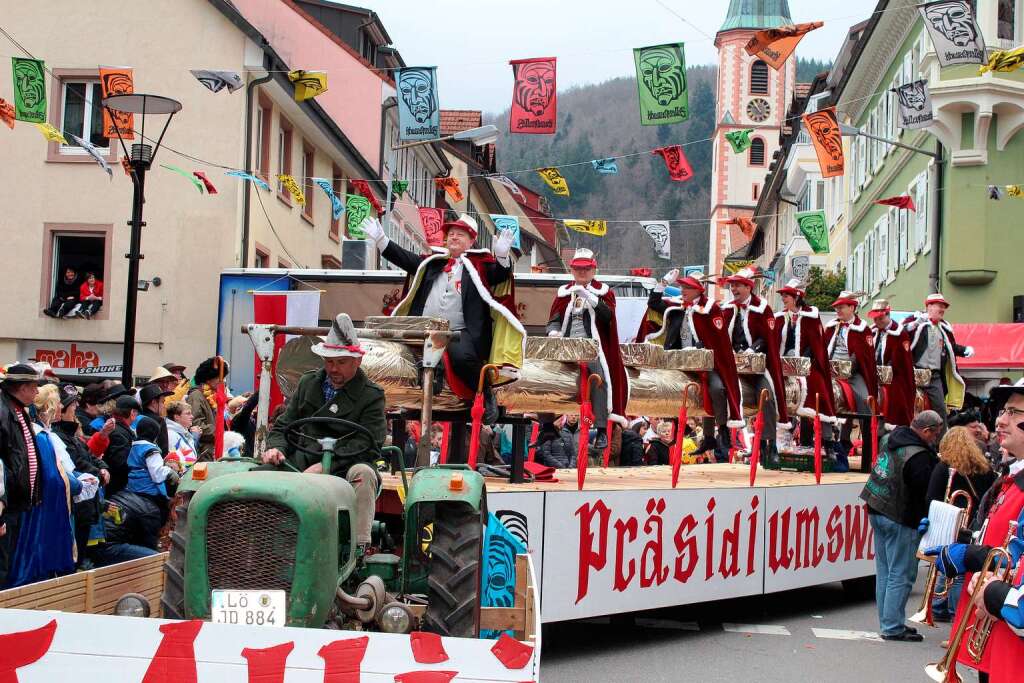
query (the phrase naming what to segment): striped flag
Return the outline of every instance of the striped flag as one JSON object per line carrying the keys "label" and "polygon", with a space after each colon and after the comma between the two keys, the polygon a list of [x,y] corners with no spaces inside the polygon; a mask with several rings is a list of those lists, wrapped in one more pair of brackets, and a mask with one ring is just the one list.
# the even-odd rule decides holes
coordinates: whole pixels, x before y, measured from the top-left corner
{"label": "striped flag", "polygon": [[[254,322],[258,324],[271,324],[291,326],[314,327],[319,324],[320,291],[269,291],[253,293]],[[275,343],[274,362],[271,369],[271,380],[270,411],[283,402],[283,396],[276,380],[276,363],[280,350],[293,335],[275,335]],[[257,356],[256,361],[255,377],[260,378],[261,364]]]}

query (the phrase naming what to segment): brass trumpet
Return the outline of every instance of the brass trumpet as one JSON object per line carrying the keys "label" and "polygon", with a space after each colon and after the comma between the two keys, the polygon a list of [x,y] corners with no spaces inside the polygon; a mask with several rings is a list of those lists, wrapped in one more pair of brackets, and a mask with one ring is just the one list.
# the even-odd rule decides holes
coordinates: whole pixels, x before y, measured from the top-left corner
{"label": "brass trumpet", "polygon": [[[928,665],[924,670],[930,679],[939,683],[962,683],[962,678],[956,671],[957,656],[967,630],[971,629],[972,633],[966,645],[966,652],[973,662],[980,663],[995,621],[992,617],[977,615],[977,609],[974,605],[964,610],[961,620],[950,639],[946,655],[937,663]],[[977,574],[976,589],[981,586],[990,578],[1007,581],[1013,572],[1013,560],[1008,548],[1017,531],[1017,521],[1010,521],[1008,529],[1008,533],[1003,546],[993,548],[987,555],[981,570]]]}
{"label": "brass trumpet", "polygon": [[[935,627],[932,610],[932,603],[934,598],[947,596],[953,579],[944,576],[941,590],[936,589],[938,577],[937,563],[933,563],[929,569],[921,605],[918,611],[908,618],[910,622]],[[950,467],[946,490],[945,502],[949,504],[955,504],[958,499],[963,498],[966,504],[958,519],[957,531],[954,537],[954,543],[959,536],[961,531],[968,528],[973,504],[971,497],[966,491],[960,490],[951,492],[953,480],[956,474],[955,468]],[[934,558],[925,558],[919,554],[919,559],[926,559],[930,561]]]}

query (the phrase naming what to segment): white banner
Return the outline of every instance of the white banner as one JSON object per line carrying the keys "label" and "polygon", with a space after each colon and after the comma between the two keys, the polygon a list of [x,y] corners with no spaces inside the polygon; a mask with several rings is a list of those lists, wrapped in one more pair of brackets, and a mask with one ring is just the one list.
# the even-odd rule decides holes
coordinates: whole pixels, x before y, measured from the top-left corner
{"label": "white banner", "polygon": [[919,8],[932,41],[940,67],[962,64],[985,64],[985,41],[971,8],[970,3],[966,0],[941,0],[920,6]]}
{"label": "white banner", "polygon": [[670,245],[670,225],[668,221],[641,221],[640,224],[654,242],[656,255],[660,258],[666,260],[671,260]]}
{"label": "white banner", "polygon": [[926,128],[930,126],[934,117],[931,98],[927,80],[921,79],[903,85],[894,89],[899,102],[900,127],[904,129],[915,129]]}

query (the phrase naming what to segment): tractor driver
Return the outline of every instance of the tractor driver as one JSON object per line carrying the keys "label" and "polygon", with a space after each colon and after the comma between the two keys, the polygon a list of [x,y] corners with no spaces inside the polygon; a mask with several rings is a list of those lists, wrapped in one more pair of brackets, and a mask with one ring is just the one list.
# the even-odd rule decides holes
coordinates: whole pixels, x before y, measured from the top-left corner
{"label": "tractor driver", "polygon": [[[369,545],[380,478],[372,463],[386,436],[385,391],[369,379],[360,367],[365,352],[359,344],[354,325],[347,314],[338,314],[326,338],[312,347],[312,351],[323,358],[324,368],[303,375],[283,414],[276,420],[267,440],[267,449],[261,456],[263,463],[280,466],[286,459],[304,472],[317,474],[324,473],[320,459],[294,449],[286,440],[285,433],[291,423],[302,418],[317,416],[338,418],[362,425],[373,435],[372,443],[366,434],[331,423],[315,423],[302,426],[301,433],[314,438],[332,437],[340,439],[337,449],[349,453],[360,453],[347,458],[337,457],[333,460],[330,473],[345,478],[353,487],[356,497],[356,541],[362,550]],[[305,439],[307,445],[315,449],[313,442]]]}

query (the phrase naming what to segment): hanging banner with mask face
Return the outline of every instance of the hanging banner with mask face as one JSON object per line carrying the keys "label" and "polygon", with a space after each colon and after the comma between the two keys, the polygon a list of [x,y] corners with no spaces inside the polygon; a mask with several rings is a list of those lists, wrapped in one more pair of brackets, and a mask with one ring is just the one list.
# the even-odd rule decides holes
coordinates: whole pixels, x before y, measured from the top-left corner
{"label": "hanging banner with mask face", "polygon": [[834,107],[802,115],[802,120],[812,140],[818,159],[822,177],[829,178],[843,175],[845,166],[842,138]]}
{"label": "hanging banner with mask face", "polygon": [[614,158],[604,158],[602,159],[596,159],[591,161],[594,170],[601,174],[611,175],[619,173],[616,161]]}
{"label": "hanging banner with mask face", "polygon": [[513,238],[512,247],[520,251],[522,250],[521,243],[521,233],[520,229],[519,218],[513,215],[489,214],[495,225],[496,235],[505,230],[512,230]]}
{"label": "hanging banner with mask face", "polygon": [[923,5],[919,8],[932,41],[940,67],[962,64],[985,64],[985,42],[968,0],[941,0]]}
{"label": "hanging banner with mask face", "polygon": [[607,232],[607,220],[587,220],[571,219],[562,221],[566,227],[575,231],[596,236],[604,236]]}
{"label": "hanging banner with mask face", "polygon": [[444,242],[444,238],[442,229],[444,213],[442,209],[434,208],[419,208],[419,214],[425,237],[429,246],[443,246]]}
{"label": "hanging banner with mask face", "polygon": [[412,67],[395,70],[395,80],[398,97],[399,139],[405,141],[432,139],[440,137],[440,128],[439,121],[440,115],[436,76],[436,67]]}
{"label": "hanging banner with mask face", "polygon": [[556,134],[557,95],[556,90],[556,57],[511,60],[514,77],[514,86],[510,117],[510,132],[516,134]]}
{"label": "hanging banner with mask face", "polygon": [[346,224],[349,237],[355,239],[366,239],[366,234],[361,225],[364,219],[370,216],[372,208],[368,199],[361,195],[356,195],[348,194],[346,196],[345,211],[347,220]]}
{"label": "hanging banner with mask face", "polygon": [[752,36],[744,48],[750,56],[757,56],[774,69],[779,70],[794,51],[803,37],[807,33],[823,26],[823,22],[818,21],[778,27],[759,31]]}
{"label": "hanging banner with mask face", "polygon": [[488,179],[498,183],[507,189],[510,193],[526,202],[526,198],[519,187],[516,182],[504,175],[498,174],[491,174],[486,176]]}
{"label": "hanging banner with mask face", "polygon": [[[99,72],[102,94],[103,98],[115,95],[133,94],[134,90],[133,85],[133,71],[129,68],[110,68],[100,67]],[[116,139],[119,131],[122,138],[128,140],[134,139],[133,130],[134,119],[133,114],[115,111],[112,115],[105,107],[103,113],[103,135],[109,139]]]}
{"label": "hanging banner with mask face", "polygon": [[926,79],[920,79],[892,89],[896,93],[899,105],[900,127],[904,129],[915,129],[926,128],[931,125],[934,117],[930,93]]}
{"label": "hanging banner with mask face", "polygon": [[14,119],[34,123],[44,123],[46,119],[45,66],[43,60],[12,57],[12,65],[14,89]]}
{"label": "hanging banner with mask face", "polygon": [[641,226],[654,243],[656,256],[667,261],[671,259],[670,238],[670,225],[668,221],[640,221]]}
{"label": "hanging banner with mask face", "polygon": [[678,43],[638,48],[633,49],[641,119],[641,125],[663,125],[683,122],[689,118],[688,98],[684,49],[683,43]]}
{"label": "hanging banner with mask face", "polygon": [[796,219],[800,230],[815,254],[829,253],[827,221],[824,210],[800,212],[796,213]]}
{"label": "hanging banner with mask face", "polygon": [[566,180],[557,168],[551,167],[538,169],[538,173],[544,181],[555,194],[561,196],[570,196],[570,191]]}
{"label": "hanging banner with mask face", "polygon": [[678,182],[683,182],[693,178],[693,171],[691,166],[684,153],[681,145],[673,145],[652,150],[652,154],[661,156],[665,163],[670,176],[671,180]]}

